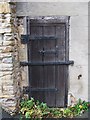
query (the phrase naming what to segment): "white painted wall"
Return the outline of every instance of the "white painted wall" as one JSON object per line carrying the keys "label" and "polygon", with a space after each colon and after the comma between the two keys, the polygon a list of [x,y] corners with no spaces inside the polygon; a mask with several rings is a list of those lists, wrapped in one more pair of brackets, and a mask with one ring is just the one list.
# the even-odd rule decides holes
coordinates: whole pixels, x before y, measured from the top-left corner
{"label": "white painted wall", "polygon": [[[69,92],[73,93],[76,98],[81,98],[84,100],[88,100],[88,2],[85,0],[77,0],[81,2],[65,2],[66,0],[61,1],[59,0],[55,0],[60,2],[28,2],[24,3],[25,2],[19,3],[18,1],[17,6],[17,16],[51,16],[58,15],[58,16],[62,15],[66,15],[70,16],[70,24],[69,41],[69,58],[70,60],[74,60],[74,65],[69,67]],[[79,75],[83,75],[82,76],[79,80],[78,77]]]}

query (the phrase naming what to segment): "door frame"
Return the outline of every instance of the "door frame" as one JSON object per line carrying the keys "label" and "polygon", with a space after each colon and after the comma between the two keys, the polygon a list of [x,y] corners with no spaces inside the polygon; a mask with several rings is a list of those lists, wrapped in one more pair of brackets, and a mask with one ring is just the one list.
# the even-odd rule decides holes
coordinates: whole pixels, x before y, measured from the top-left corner
{"label": "door frame", "polygon": [[[52,23],[52,22],[59,23],[64,23],[65,25],[65,30],[66,34],[65,38],[66,42],[65,41],[66,53],[66,57],[65,57],[67,62],[68,60],[69,62],[69,24],[70,16],[37,16],[31,17],[33,16],[28,16],[26,17],[27,27],[27,35],[31,34],[30,33],[30,20],[36,20],[34,19],[38,20],[42,20],[42,19],[46,20],[45,22],[47,23],[48,20],[48,24],[49,22]],[[68,86],[69,88],[68,84],[69,72],[69,67],[67,70],[67,76],[66,74],[67,80],[66,82],[65,80],[65,107],[67,107],[68,101]],[[30,84],[29,73],[28,75],[28,80],[29,86]],[[28,44],[27,47],[27,55],[29,55],[28,52],[29,54],[28,49]]]}

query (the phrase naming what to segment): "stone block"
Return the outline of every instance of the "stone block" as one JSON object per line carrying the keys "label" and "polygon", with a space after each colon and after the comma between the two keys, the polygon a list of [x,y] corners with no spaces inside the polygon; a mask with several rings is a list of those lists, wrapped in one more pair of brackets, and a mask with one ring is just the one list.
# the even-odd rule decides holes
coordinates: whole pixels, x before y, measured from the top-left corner
{"label": "stone block", "polygon": [[2,46],[2,41],[0,39],[0,46]]}
{"label": "stone block", "polygon": [[10,86],[4,85],[3,84],[2,89],[3,94],[8,94],[9,95],[10,94],[14,94],[13,86],[8,85]]}
{"label": "stone block", "polygon": [[10,4],[7,2],[3,2],[1,3],[0,4],[0,13],[11,13],[11,11]]}
{"label": "stone block", "polygon": [[5,22],[5,19],[2,19],[0,22],[3,23]]}
{"label": "stone block", "polygon": [[2,29],[5,28],[5,22],[1,23],[0,22]]}
{"label": "stone block", "polygon": [[2,24],[2,28],[5,28],[3,29],[7,28],[12,27],[12,24],[10,23],[4,23]]}
{"label": "stone block", "polygon": [[4,84],[8,86],[11,86],[12,84],[12,87],[14,83],[13,80],[4,80],[3,83]]}
{"label": "stone block", "polygon": [[0,34],[0,46],[2,46],[3,36],[4,35]]}
{"label": "stone block", "polygon": [[9,18],[9,17],[5,19],[5,23],[8,24],[9,23],[13,23],[14,25],[13,21],[14,23],[14,19],[13,18]]}
{"label": "stone block", "polygon": [[10,27],[6,27],[4,30],[5,33],[8,33],[13,32],[13,29]]}
{"label": "stone block", "polygon": [[7,41],[13,41],[14,39],[14,35],[13,37],[10,33],[10,35],[4,34],[4,40]]}
{"label": "stone block", "polygon": [[1,65],[0,63],[0,70],[3,71],[12,71],[13,69],[13,65],[11,64],[6,64],[2,63]]}
{"label": "stone block", "polygon": [[8,17],[12,17],[12,14],[10,13],[3,15],[7,18]]}
{"label": "stone block", "polygon": [[12,33],[5,33],[4,36],[14,36],[14,34]]}
{"label": "stone block", "polygon": [[8,95],[6,94],[11,95],[15,94],[14,91],[13,91],[9,89],[3,89],[3,95]]}
{"label": "stone block", "polygon": [[12,55],[12,53],[10,52],[8,53],[4,53],[0,54],[0,59],[7,58],[7,57],[11,57]]}
{"label": "stone block", "polygon": [[5,32],[4,29],[1,28],[0,30],[0,34],[3,34]]}
{"label": "stone block", "polygon": [[13,61],[12,57],[8,58],[3,58],[2,63],[12,63]]}
{"label": "stone block", "polygon": [[14,73],[11,71],[5,71],[1,72],[0,70],[0,80],[1,78],[2,77],[8,75],[12,75]]}
{"label": "stone block", "polygon": [[13,48],[10,46],[5,46],[4,48],[3,46],[2,53],[4,53],[13,52]]}
{"label": "stone block", "polygon": [[2,98],[2,100],[5,99],[9,98],[8,99],[15,97],[14,96],[16,95],[7,95],[9,94],[5,95],[1,95],[0,93],[0,98]]}
{"label": "stone block", "polygon": [[17,103],[13,102],[9,101],[11,102],[5,102],[4,106],[9,107],[16,106],[16,104]]}
{"label": "stone block", "polygon": [[0,79],[3,81],[13,81],[13,75],[8,75],[10,74],[3,76],[0,77]]}
{"label": "stone block", "polygon": [[4,41],[3,40],[2,45],[7,46],[14,46],[15,44],[15,42],[13,41]]}
{"label": "stone block", "polygon": [[5,14],[0,13],[0,19],[2,19],[4,15]]}
{"label": "stone block", "polygon": [[14,29],[9,26],[10,27],[7,27],[3,25],[3,27],[1,27],[0,32],[0,34],[5,33],[10,33],[14,31]]}

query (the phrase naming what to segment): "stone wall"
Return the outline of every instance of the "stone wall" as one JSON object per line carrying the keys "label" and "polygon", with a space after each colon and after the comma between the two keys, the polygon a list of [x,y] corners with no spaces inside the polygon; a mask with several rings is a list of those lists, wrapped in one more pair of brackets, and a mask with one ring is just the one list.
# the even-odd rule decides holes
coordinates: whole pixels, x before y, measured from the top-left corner
{"label": "stone wall", "polygon": [[19,39],[17,26],[16,21],[16,5],[15,3],[7,2],[4,2],[0,3],[0,102],[2,103],[2,107],[8,112],[12,114],[16,112],[19,106],[20,90],[20,82],[21,78],[20,74],[19,55],[19,47],[18,43]]}

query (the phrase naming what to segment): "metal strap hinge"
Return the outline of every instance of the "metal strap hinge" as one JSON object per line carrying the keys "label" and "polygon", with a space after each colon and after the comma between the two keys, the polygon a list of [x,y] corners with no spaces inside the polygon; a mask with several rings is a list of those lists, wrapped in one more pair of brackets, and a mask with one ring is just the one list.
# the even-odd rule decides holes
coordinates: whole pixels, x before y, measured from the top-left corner
{"label": "metal strap hinge", "polygon": [[29,86],[23,86],[23,92],[24,94],[28,94],[29,92]]}
{"label": "metal strap hinge", "polygon": [[53,36],[35,36],[25,35],[21,35],[21,43],[23,44],[27,44],[31,39],[31,41],[40,40],[54,40],[59,39],[57,37]]}
{"label": "metal strap hinge", "polygon": [[24,94],[28,94],[30,92],[34,92],[32,91],[37,92],[57,92],[59,90],[56,88],[32,88],[28,86],[24,86],[23,88],[23,92]]}
{"label": "metal strap hinge", "polygon": [[74,61],[68,61],[54,62],[28,62],[30,61],[26,62],[28,61],[23,61],[19,63],[21,64],[19,65],[24,66],[43,66],[47,65],[45,66],[56,65],[73,65],[74,63]]}

